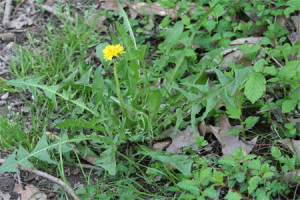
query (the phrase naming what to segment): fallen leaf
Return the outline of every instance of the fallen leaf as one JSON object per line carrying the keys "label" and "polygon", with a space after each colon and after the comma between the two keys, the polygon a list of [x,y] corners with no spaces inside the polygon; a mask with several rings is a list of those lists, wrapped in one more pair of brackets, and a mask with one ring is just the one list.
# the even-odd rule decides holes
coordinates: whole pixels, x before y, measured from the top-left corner
{"label": "fallen leaf", "polygon": [[23,188],[22,184],[16,184],[14,189],[14,193],[15,192],[21,195],[21,200],[29,200],[27,199],[36,200],[46,200],[47,198],[46,194],[43,193],[39,191],[39,189],[34,186],[30,184],[30,185],[25,186],[25,191]]}
{"label": "fallen leaf", "polygon": [[96,29],[97,27],[99,31],[105,31],[107,30],[107,26],[106,26],[102,23],[108,18],[105,16],[98,16],[100,17],[96,18],[97,16],[94,14],[90,15],[92,16],[89,16],[86,23],[89,24],[90,24],[94,23],[96,17],[95,27]]}
{"label": "fallen leaf", "polygon": [[298,170],[295,170],[288,172],[284,174],[285,180],[288,182],[293,182],[291,183],[298,182],[300,181],[300,169],[296,169]]}
{"label": "fallen leaf", "polygon": [[293,154],[298,155],[300,156],[300,140],[295,140],[287,138],[286,138],[282,140],[278,140],[278,142],[279,142],[286,145],[293,153]]}
{"label": "fallen leaf", "polygon": [[204,137],[205,137],[207,131],[207,127],[205,121],[204,120],[199,124],[198,128],[199,130],[199,134]]}
{"label": "fallen leaf", "polygon": [[155,2],[151,4],[149,4],[145,2],[139,2],[131,4],[129,10],[131,18],[134,19],[138,16],[136,15],[148,16],[152,14],[154,14],[160,16],[164,16],[169,15],[173,20],[176,16],[176,14],[179,8],[178,6],[174,9],[166,9],[161,6],[158,2]]}
{"label": "fallen leaf", "polygon": [[167,138],[167,140],[156,142],[153,144],[152,150],[154,151],[163,150],[167,148],[171,143],[172,142],[171,138],[169,141]]}
{"label": "fallen leaf", "polygon": [[[117,11],[118,9],[118,7],[117,0],[102,0],[101,2],[101,6],[104,10],[108,10]],[[121,6],[124,8],[126,6],[125,2],[121,1],[120,2]]]}
{"label": "fallen leaf", "polygon": [[2,193],[0,190],[0,200],[10,200],[10,196],[11,197],[9,193]]}
{"label": "fallen leaf", "polygon": [[171,128],[163,132],[162,135],[165,138],[169,137],[172,139],[172,143],[167,147],[166,152],[174,154],[181,154],[182,152],[182,148],[188,146],[190,146],[194,148],[198,148],[197,147],[195,140],[195,136],[200,136],[200,135],[197,129],[196,132],[193,131],[191,126],[187,126],[187,128],[186,129],[182,131],[178,130],[176,134],[174,136],[174,127]]}
{"label": "fallen leaf", "polygon": [[0,39],[4,41],[13,41],[15,39],[16,35],[13,33],[8,33],[10,32],[6,33],[1,33],[0,35]]}
{"label": "fallen leaf", "polygon": [[9,28],[13,28],[20,29],[24,26],[26,25],[30,25],[29,26],[33,24],[33,19],[28,17],[24,14],[21,15],[17,18],[11,21],[10,20]]}
{"label": "fallen leaf", "polygon": [[[235,63],[237,65],[239,64],[243,64],[243,66],[248,66],[252,65],[252,61],[246,58],[249,55],[243,54],[243,50],[238,49],[237,46],[245,44],[248,44],[250,47],[254,45],[255,44],[259,44],[259,42],[265,37],[249,37],[247,38],[241,38],[231,41],[230,46],[234,46],[231,48],[227,49],[222,52],[221,53],[221,54],[223,57],[221,61],[214,59],[214,62],[219,65],[219,67],[223,70],[228,70],[229,68],[228,63],[231,62]],[[213,73],[213,69],[211,69],[204,71],[207,73]],[[205,59],[210,59],[210,57],[206,55],[200,60]]]}
{"label": "fallen leaf", "polygon": [[246,143],[243,141],[239,139],[239,135],[226,135],[227,132],[232,129],[236,129],[243,130],[243,125],[231,126],[227,117],[228,116],[222,115],[220,118],[219,122],[219,126],[211,126],[210,124],[211,130],[212,134],[213,133],[220,143],[222,148],[223,157],[227,156],[231,156],[233,152],[235,152],[238,147],[241,147],[244,153],[249,154],[257,140],[258,136],[252,139],[250,142]]}

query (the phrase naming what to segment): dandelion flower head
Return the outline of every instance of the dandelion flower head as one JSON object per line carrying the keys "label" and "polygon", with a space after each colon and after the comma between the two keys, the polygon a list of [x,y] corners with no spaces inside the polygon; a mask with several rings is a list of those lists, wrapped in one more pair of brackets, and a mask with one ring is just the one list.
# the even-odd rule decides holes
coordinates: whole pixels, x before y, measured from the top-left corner
{"label": "dandelion flower head", "polygon": [[106,46],[104,50],[103,49],[104,59],[107,60],[112,60],[114,56],[115,57],[119,57],[120,54],[124,53],[124,48],[119,44],[115,45],[110,45]]}

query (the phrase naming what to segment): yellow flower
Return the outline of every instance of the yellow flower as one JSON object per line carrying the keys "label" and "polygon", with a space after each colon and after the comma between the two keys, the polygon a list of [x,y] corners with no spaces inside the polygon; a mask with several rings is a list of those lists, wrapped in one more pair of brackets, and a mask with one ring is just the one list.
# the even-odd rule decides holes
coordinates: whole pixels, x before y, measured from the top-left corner
{"label": "yellow flower", "polygon": [[115,45],[110,45],[106,46],[104,50],[103,51],[104,55],[104,59],[107,60],[112,60],[114,56],[115,57],[119,57],[120,54],[124,53],[124,48],[119,44]]}

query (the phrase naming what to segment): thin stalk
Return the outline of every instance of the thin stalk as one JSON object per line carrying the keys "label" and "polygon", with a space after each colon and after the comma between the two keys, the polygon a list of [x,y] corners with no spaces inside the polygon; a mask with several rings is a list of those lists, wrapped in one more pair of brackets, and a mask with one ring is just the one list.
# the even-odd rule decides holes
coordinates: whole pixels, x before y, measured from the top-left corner
{"label": "thin stalk", "polygon": [[127,117],[127,114],[125,109],[123,100],[121,94],[120,86],[118,76],[116,62],[113,62],[114,68],[114,74],[117,88],[117,92],[120,103],[121,108],[123,116]]}

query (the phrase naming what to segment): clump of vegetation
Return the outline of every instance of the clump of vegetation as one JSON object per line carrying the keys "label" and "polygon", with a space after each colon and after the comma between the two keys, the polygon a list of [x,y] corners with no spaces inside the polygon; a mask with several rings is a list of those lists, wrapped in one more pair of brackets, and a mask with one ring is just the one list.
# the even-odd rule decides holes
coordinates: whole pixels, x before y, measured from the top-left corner
{"label": "clump of vegetation", "polygon": [[[44,31],[42,41],[29,34],[30,46],[19,48],[17,58],[12,62],[11,71],[14,79],[5,81],[5,87],[28,91],[35,97],[31,107],[33,124],[25,136],[21,134],[25,127],[19,125],[19,118],[9,121],[1,116],[0,125],[1,149],[15,150],[0,167],[0,171],[18,172],[17,165],[30,168],[47,164],[48,170],[57,165],[60,177],[66,182],[63,162],[80,163],[84,160],[104,169],[98,175],[101,182],[91,183],[85,173],[86,186],[77,188],[75,192],[83,199],[202,199],[212,198],[229,199],[299,199],[299,142],[300,78],[299,41],[293,41],[288,30],[275,20],[281,16],[288,18],[299,13],[298,1],[206,1],[194,2],[187,0],[175,1],[159,0],[158,4],[164,8],[176,11],[175,19],[167,16],[158,19],[161,32],[152,37],[145,33],[154,27],[144,26],[151,16],[131,20],[119,3],[119,19],[114,21],[115,29],[109,28],[110,38],[105,40],[98,35],[93,25],[87,25],[84,19],[78,19],[73,23],[62,19],[64,26],[60,29],[50,24]],[[167,146],[155,149],[153,143],[168,143],[173,145],[173,151]],[[88,160],[86,155],[93,156],[94,160]],[[39,114],[48,111],[44,118]],[[257,27],[261,28],[262,32],[257,32]],[[50,136],[57,132],[56,138]],[[110,18],[115,17],[107,12]]]}

